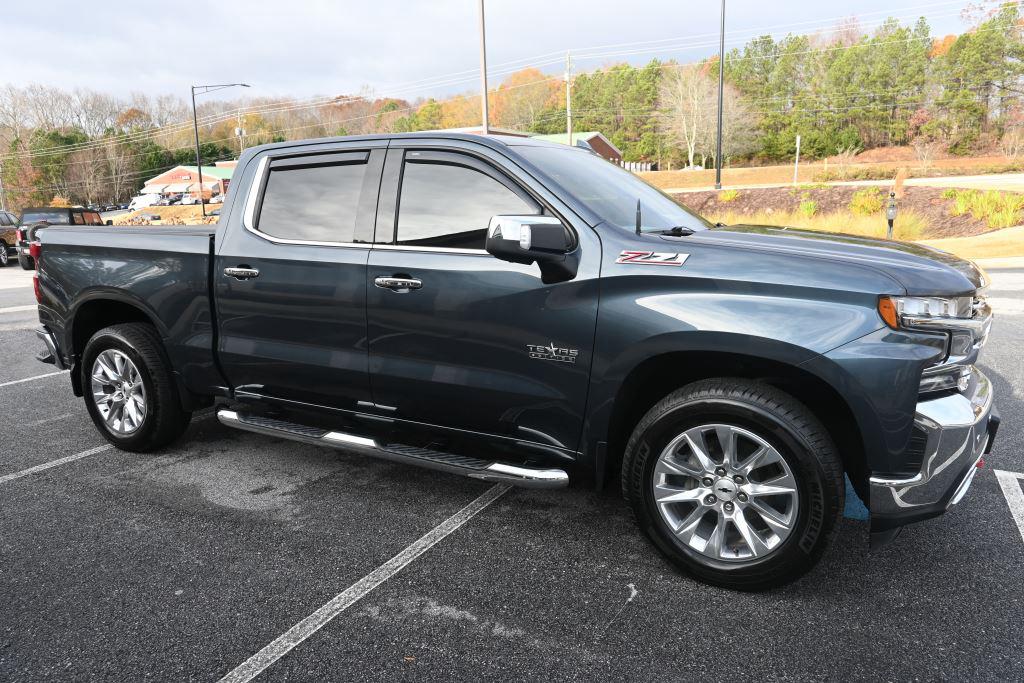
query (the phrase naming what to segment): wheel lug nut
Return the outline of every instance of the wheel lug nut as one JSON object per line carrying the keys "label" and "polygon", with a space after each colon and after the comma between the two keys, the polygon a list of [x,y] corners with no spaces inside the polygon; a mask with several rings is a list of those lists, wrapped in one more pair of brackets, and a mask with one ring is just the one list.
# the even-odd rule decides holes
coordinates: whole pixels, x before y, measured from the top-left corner
{"label": "wheel lug nut", "polygon": [[719,476],[725,476],[726,472],[725,468],[721,467],[720,467],[716,469],[716,474]]}
{"label": "wheel lug nut", "polygon": [[704,502],[709,505],[715,504],[717,501],[717,499],[715,495],[709,495],[705,497]]}
{"label": "wheel lug nut", "polygon": [[733,512],[734,506],[731,502],[727,502],[724,506],[725,511],[729,512]]}
{"label": "wheel lug nut", "polygon": [[744,481],[743,477],[740,475],[735,475],[733,478],[736,483],[741,485]]}
{"label": "wheel lug nut", "polygon": [[706,477],[702,479],[702,483],[704,487],[708,487],[712,486],[713,482],[713,481],[710,477]]}
{"label": "wheel lug nut", "polygon": [[747,501],[747,496],[746,494],[742,492],[738,494],[738,499],[743,502]]}

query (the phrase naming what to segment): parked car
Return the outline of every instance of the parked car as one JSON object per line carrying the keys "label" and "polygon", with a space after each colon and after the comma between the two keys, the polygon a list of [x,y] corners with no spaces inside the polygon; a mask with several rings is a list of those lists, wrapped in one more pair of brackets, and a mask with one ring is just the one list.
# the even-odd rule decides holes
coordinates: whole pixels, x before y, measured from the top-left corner
{"label": "parked car", "polygon": [[137,196],[132,199],[126,208],[129,210],[133,211],[154,205],[161,199],[161,195],[157,194],[143,194]]}
{"label": "parked car", "polygon": [[184,432],[193,411],[215,403],[221,423],[258,434],[350,450],[482,480],[545,488],[618,481],[641,528],[671,561],[700,580],[747,591],[781,585],[810,570],[828,546],[844,507],[844,473],[870,509],[872,542],[889,541],[903,525],[940,515],[963,497],[1000,424],[990,381],[974,364],[991,328],[985,275],[970,262],[915,244],[765,226],[715,226],[629,173],[582,149],[523,138],[419,133],[267,145],[245,151],[232,178],[233,191],[218,226],[103,229],[45,228],[35,246],[43,360],[70,369],[71,383],[103,437],[120,449],[143,452],[165,447]]}
{"label": "parked car", "polygon": [[199,198],[195,195],[187,193],[182,196],[180,203],[183,205],[195,205],[199,203]]}
{"label": "parked car", "polygon": [[0,267],[6,267],[9,263],[11,257],[16,257],[18,252],[17,245],[17,229],[18,221],[16,216],[10,212],[0,210]]}
{"label": "parked car", "polygon": [[222,194],[211,197],[208,203],[213,204],[222,204],[224,201],[224,195]]}
{"label": "parked car", "polygon": [[31,253],[31,244],[34,240],[36,232],[42,227],[50,225],[78,225],[99,226],[104,225],[104,221],[97,211],[81,207],[60,208],[56,207],[23,208],[22,214],[17,223],[16,236],[17,256],[19,263],[23,269],[30,270],[34,268],[34,259]]}

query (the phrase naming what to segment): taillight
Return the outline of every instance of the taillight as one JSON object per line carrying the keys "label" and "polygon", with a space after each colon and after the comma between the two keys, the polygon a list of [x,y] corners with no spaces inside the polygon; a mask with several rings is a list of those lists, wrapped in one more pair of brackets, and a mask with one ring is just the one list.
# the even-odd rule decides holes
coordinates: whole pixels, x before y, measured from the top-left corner
{"label": "taillight", "polygon": [[17,239],[19,242],[24,241],[25,241],[26,238],[24,229],[20,228],[16,230]]}
{"label": "taillight", "polygon": [[41,259],[42,247],[41,242],[37,239],[30,244],[30,255],[34,262],[35,272],[33,278],[33,286],[36,299],[38,303],[42,303],[42,292],[39,277],[39,272],[41,265]]}
{"label": "taillight", "polygon": [[33,275],[33,284],[34,294],[38,304],[43,302],[42,292],[38,272]]}

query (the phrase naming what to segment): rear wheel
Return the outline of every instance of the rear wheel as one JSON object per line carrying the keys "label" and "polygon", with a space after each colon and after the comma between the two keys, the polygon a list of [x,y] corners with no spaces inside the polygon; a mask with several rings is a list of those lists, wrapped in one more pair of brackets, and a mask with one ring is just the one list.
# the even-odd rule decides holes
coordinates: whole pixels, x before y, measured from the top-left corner
{"label": "rear wheel", "polygon": [[131,323],[108,327],[96,333],[86,345],[81,367],[82,385],[89,414],[101,433],[118,448],[139,452],[151,451],[167,445],[179,437],[188,426],[192,414],[181,408],[178,393],[158,335],[151,325]]}
{"label": "rear wheel", "polygon": [[25,270],[34,270],[34,261],[31,257],[23,255],[19,251],[18,260],[21,267]]}
{"label": "rear wheel", "polygon": [[654,406],[638,424],[627,446],[623,469],[623,490],[640,524],[655,544],[680,568],[704,582],[740,590],[762,590],[789,583],[813,567],[826,548],[844,504],[844,490],[840,458],[823,425],[796,399],[768,385],[744,379],[716,379],[697,382],[674,392]]}
{"label": "rear wheel", "polygon": [[9,262],[9,256],[8,251],[9,247],[5,241],[0,240],[0,267],[4,267],[8,266]]}

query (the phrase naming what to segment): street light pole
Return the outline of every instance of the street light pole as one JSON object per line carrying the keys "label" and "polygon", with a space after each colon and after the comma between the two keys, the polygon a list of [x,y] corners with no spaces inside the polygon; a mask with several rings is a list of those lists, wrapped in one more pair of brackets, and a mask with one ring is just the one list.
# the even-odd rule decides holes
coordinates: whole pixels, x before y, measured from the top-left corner
{"label": "street light pole", "polygon": [[484,0],[479,0],[479,23],[480,45],[480,61],[482,92],[481,98],[482,110],[482,126],[484,135],[489,134],[489,119],[488,94],[486,52]]}
{"label": "street light pole", "polygon": [[244,83],[233,83],[231,84],[222,84],[191,86],[191,95],[193,114],[195,149],[195,153],[198,176],[199,188],[199,197],[202,215],[204,218],[208,216],[205,209],[205,199],[203,193],[203,183],[198,125],[196,102],[196,98],[197,90],[201,90],[199,94],[203,94],[217,90],[238,86],[247,88],[251,86]]}
{"label": "street light pole", "polygon": [[719,72],[718,97],[717,128],[716,161],[716,178],[715,189],[721,189],[722,155],[723,103],[724,75],[724,45],[725,23],[725,0],[721,0],[720,33]]}

